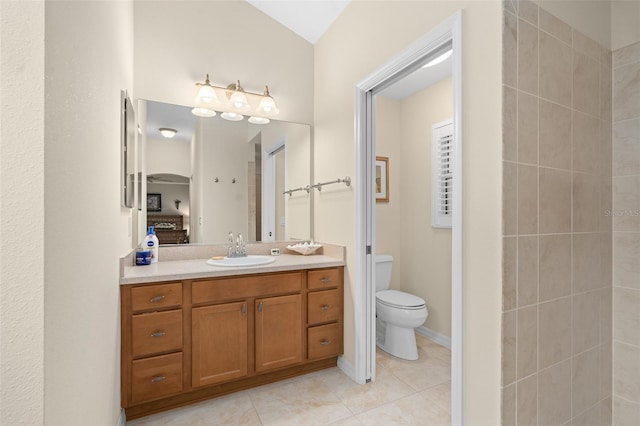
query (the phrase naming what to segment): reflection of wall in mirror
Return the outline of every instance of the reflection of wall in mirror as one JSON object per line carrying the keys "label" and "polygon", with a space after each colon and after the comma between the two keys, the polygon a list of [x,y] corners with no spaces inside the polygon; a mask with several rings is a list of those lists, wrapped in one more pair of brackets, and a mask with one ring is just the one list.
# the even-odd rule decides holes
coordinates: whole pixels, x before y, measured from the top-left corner
{"label": "reflection of wall in mirror", "polygon": [[199,120],[202,132],[198,138],[194,139],[195,143],[200,144],[202,167],[197,174],[194,169],[194,179],[201,179],[202,191],[201,208],[202,226],[201,233],[203,240],[198,242],[220,242],[225,241],[226,235],[230,232],[248,235],[248,163],[249,153],[253,148],[247,141],[247,132],[245,126],[234,126],[216,117],[212,119],[203,119]]}
{"label": "reflection of wall in mirror", "polygon": [[[273,152],[273,146],[285,139],[285,170],[284,185],[286,189],[305,187],[310,184],[310,163],[311,147],[309,142],[311,137],[310,126],[294,123],[272,121],[268,126],[264,126],[262,131],[263,159],[267,157],[266,152]],[[310,240],[310,195],[305,191],[298,191],[289,196],[284,196],[281,191],[277,196],[285,199],[284,215],[286,218],[284,240]]]}
{"label": "reflection of wall in mirror", "polygon": [[[146,173],[148,177],[160,173],[187,177],[191,175],[190,155],[191,143],[177,140],[156,139],[148,138],[146,152]],[[190,202],[189,185],[161,183],[163,181],[147,182],[147,193],[162,193],[162,211],[157,214],[176,214],[183,215],[183,223],[184,229],[190,230]],[[176,210],[174,202],[177,199],[181,200],[180,208]]]}
{"label": "reflection of wall in mirror", "polygon": [[190,143],[177,140],[157,139],[147,138],[146,157],[146,174],[151,175],[159,173],[166,174],[171,174],[183,176],[191,176],[190,153]]}

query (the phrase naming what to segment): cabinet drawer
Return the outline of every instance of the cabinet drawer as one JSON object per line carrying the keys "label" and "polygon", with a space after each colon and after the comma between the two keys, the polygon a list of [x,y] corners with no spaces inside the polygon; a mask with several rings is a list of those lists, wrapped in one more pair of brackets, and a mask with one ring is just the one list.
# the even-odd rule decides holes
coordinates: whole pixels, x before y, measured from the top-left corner
{"label": "cabinet drawer", "polygon": [[339,355],[342,351],[342,324],[330,324],[316,327],[310,327],[307,332],[308,358],[310,360],[319,359]]}
{"label": "cabinet drawer", "polygon": [[178,353],[132,361],[132,402],[137,403],[151,400],[181,392],[183,388],[183,381],[182,377],[183,365],[183,357],[182,353]]}
{"label": "cabinet drawer", "polygon": [[256,296],[263,296],[300,291],[302,287],[302,272],[292,272],[294,273],[263,275],[248,276],[233,278],[224,278],[211,280],[197,281],[192,284],[192,304],[219,302],[218,301],[238,299]]}
{"label": "cabinet drawer", "polygon": [[337,321],[340,317],[340,294],[338,289],[333,289],[331,290],[327,290],[309,293],[308,294],[308,313],[307,318],[309,324],[315,324],[325,322]]}
{"label": "cabinet drawer", "polygon": [[132,309],[135,312],[147,310],[158,309],[173,307],[179,307],[182,303],[182,283],[171,283],[169,284],[163,284],[147,286],[135,287],[131,289]]}
{"label": "cabinet drawer", "polygon": [[316,289],[337,287],[341,284],[340,274],[340,270],[336,268],[331,269],[313,270],[308,271],[308,289]]}
{"label": "cabinet drawer", "polygon": [[182,349],[183,340],[182,335],[183,328],[182,324],[182,310],[168,311],[134,315],[132,318],[132,357],[137,357],[159,353],[178,349]]}

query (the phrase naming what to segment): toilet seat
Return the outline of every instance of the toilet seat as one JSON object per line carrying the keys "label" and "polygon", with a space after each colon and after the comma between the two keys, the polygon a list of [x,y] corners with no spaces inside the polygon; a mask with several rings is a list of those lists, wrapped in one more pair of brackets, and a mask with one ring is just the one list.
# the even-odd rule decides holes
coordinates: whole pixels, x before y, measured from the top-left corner
{"label": "toilet seat", "polygon": [[394,308],[417,310],[425,308],[426,302],[420,297],[407,293],[395,290],[384,290],[376,293],[376,298],[379,303]]}

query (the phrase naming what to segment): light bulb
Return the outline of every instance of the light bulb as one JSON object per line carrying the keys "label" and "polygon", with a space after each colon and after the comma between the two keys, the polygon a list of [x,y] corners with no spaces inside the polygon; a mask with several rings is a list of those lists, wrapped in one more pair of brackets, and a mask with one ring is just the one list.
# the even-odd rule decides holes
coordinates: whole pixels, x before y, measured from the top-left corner
{"label": "light bulb", "polygon": [[195,99],[196,104],[208,107],[220,105],[220,102],[214,89],[209,80],[209,76],[207,73],[205,83],[196,83],[196,85],[200,87],[197,95]]}
{"label": "light bulb", "polygon": [[261,99],[258,110],[261,114],[268,116],[273,116],[278,115],[279,111],[275,103],[275,102],[271,96],[266,96]]}
{"label": "light bulb", "polygon": [[234,91],[230,98],[230,103],[235,110],[244,111],[250,108],[245,94],[239,91]]}

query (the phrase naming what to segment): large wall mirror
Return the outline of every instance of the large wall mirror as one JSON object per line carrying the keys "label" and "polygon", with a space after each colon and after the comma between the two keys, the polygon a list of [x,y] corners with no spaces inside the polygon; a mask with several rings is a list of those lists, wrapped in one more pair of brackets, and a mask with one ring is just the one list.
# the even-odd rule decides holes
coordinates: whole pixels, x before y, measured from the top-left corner
{"label": "large wall mirror", "polygon": [[140,101],[146,114],[143,120],[143,154],[144,158],[142,218],[140,222],[155,228],[161,244],[206,243],[225,243],[229,232],[242,233],[247,241],[274,241],[307,240],[312,238],[311,208],[312,198],[307,188],[312,178],[312,133],[309,125],[272,120],[269,124],[260,125],[249,123],[245,120],[234,122],[223,119],[219,116],[204,118],[193,115],[188,107],[150,101]]}

